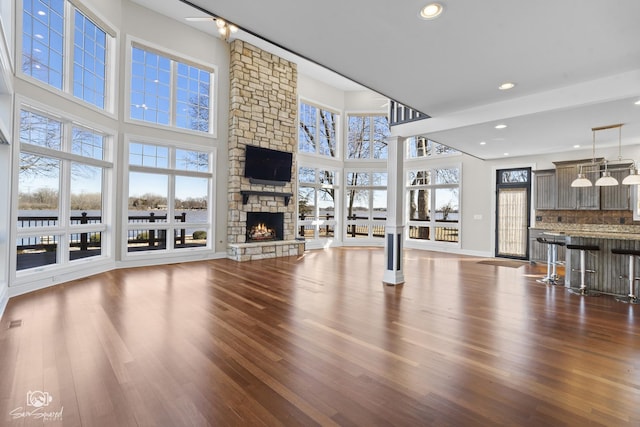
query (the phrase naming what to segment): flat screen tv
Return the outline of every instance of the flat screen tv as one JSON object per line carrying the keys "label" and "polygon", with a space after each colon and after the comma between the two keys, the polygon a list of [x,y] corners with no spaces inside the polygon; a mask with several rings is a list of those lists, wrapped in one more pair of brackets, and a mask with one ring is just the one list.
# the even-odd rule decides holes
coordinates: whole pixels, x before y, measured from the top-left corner
{"label": "flat screen tv", "polygon": [[244,176],[250,179],[251,183],[274,185],[283,185],[291,180],[292,158],[292,153],[264,148],[247,144],[246,149],[246,156]]}

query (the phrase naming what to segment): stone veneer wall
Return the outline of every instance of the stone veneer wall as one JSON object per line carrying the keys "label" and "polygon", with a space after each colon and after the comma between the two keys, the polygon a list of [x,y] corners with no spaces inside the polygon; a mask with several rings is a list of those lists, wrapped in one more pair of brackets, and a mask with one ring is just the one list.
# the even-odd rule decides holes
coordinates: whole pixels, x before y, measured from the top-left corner
{"label": "stone veneer wall", "polygon": [[[230,101],[229,130],[228,223],[227,232],[229,257],[239,261],[278,256],[299,255],[305,244],[295,241],[296,184],[297,174],[292,172],[292,181],[283,187],[251,184],[244,174],[245,146],[249,144],[294,153],[293,171],[296,170],[295,154],[297,146],[297,68],[295,64],[240,40],[234,40],[230,46]],[[284,212],[284,242],[246,243],[246,212]],[[240,190],[295,193],[287,207],[283,197],[251,195],[244,206]]]}

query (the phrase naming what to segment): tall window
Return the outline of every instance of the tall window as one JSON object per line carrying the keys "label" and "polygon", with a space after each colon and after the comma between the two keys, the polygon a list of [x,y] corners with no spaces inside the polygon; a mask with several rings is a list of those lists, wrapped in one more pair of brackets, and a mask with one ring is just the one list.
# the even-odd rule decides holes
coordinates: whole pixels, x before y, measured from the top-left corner
{"label": "tall window", "polygon": [[301,101],[299,113],[299,152],[304,153],[309,153],[334,158],[338,156],[337,132],[339,119],[339,114],[335,112],[302,102]]}
{"label": "tall window", "polygon": [[73,95],[102,109],[105,105],[106,52],[107,34],[77,9],[75,15],[74,48],[74,72]]}
{"label": "tall window", "polygon": [[127,249],[129,253],[136,252],[186,250],[192,248],[203,248],[211,246],[212,221],[211,217],[212,159],[212,153],[162,145],[137,142],[130,142],[129,147],[129,182],[127,224]]}
{"label": "tall window", "polygon": [[409,170],[407,174],[407,207],[409,232],[408,237],[415,240],[458,243],[459,239],[459,226],[460,220],[459,199],[460,167],[451,167],[449,168],[429,168]]}
{"label": "tall window", "polygon": [[[22,72],[54,88],[71,93],[76,97],[101,109],[105,109],[107,88],[107,68],[108,46],[113,40],[113,36],[106,29],[99,26],[87,15],[72,6],[71,18],[65,15],[65,0],[23,0],[23,15],[22,59],[21,68]],[[65,26],[69,26],[73,41],[73,47],[69,52],[65,52]],[[69,72],[72,87],[65,88],[65,76]]]}
{"label": "tall window", "polygon": [[212,132],[212,108],[210,104],[212,85],[212,71],[197,67],[137,46],[132,47],[130,106],[130,118],[156,124],[203,132]]}
{"label": "tall window", "polygon": [[357,171],[346,171],[346,231],[346,239],[367,238],[383,238],[385,222],[387,217],[387,171]]}
{"label": "tall window", "polygon": [[298,235],[307,239],[318,239],[331,238],[335,237],[336,217],[336,204],[338,188],[337,181],[338,171],[308,167],[300,167],[298,175],[299,180],[298,191],[298,212],[299,216],[298,225]]}
{"label": "tall window", "polygon": [[23,0],[23,29],[22,52],[22,72],[56,88],[62,90],[63,86],[64,23],[64,12],[65,0],[42,1],[38,0]]}
{"label": "tall window", "polygon": [[50,117],[40,112],[25,108],[20,111],[20,159],[18,189],[18,206],[16,252],[17,270],[38,270],[48,265],[63,265],[87,258],[93,258],[105,255],[105,236],[108,222],[104,216],[105,186],[110,181],[112,164],[107,157],[110,136],[73,122]]}
{"label": "tall window", "polygon": [[411,159],[416,158],[431,158],[440,156],[460,154],[460,152],[454,149],[430,140],[428,138],[421,136],[408,138],[407,143],[407,158]]}
{"label": "tall window", "polygon": [[347,149],[347,159],[387,159],[388,155],[386,138],[390,135],[388,120],[386,116],[380,115],[348,115],[348,122]]}

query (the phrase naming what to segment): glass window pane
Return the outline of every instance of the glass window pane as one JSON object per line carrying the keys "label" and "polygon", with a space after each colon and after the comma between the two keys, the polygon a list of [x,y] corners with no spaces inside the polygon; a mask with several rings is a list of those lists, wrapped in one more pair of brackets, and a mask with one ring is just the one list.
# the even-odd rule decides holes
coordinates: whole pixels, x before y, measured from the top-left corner
{"label": "glass window pane", "polygon": [[311,187],[300,186],[298,190],[298,211],[300,219],[316,218],[316,210],[315,189]]}
{"label": "glass window pane", "polygon": [[323,170],[319,170],[318,172],[319,182],[324,185],[333,185],[337,183],[336,178],[336,173],[335,171]]}
{"label": "glass window pane", "polygon": [[30,153],[20,152],[20,167],[18,189],[18,227],[42,227],[58,225],[60,185],[60,160]]}
{"label": "glass window pane", "polygon": [[16,270],[18,271],[50,265],[57,263],[57,255],[59,247],[60,236],[56,235],[42,234],[34,235],[17,238],[17,260]]}
{"label": "glass window pane", "polygon": [[208,189],[209,179],[207,178],[176,176],[175,181],[175,222],[204,223],[210,223],[208,205]]}
{"label": "glass window pane", "polygon": [[525,183],[529,182],[529,169],[519,169],[517,170],[508,170],[502,171],[500,175],[500,179],[501,183]]}
{"label": "glass window pane", "polygon": [[412,239],[425,240],[429,240],[430,231],[430,227],[416,226],[410,226],[409,229],[409,238]]}
{"label": "glass window pane", "polygon": [[103,49],[97,50],[95,45],[106,46],[106,33],[79,11],[75,10],[75,20],[76,30],[74,34],[74,71],[73,78],[74,96],[75,96],[104,110],[105,84],[106,82],[105,77],[106,51]]}
{"label": "glass window pane", "polygon": [[33,4],[25,0],[23,10],[23,34],[22,61],[21,68],[24,73],[58,89],[62,89],[64,30],[64,2],[54,1],[50,2],[38,1]]}
{"label": "glass window pane", "polygon": [[387,216],[387,190],[372,190],[373,204],[373,220],[386,220]]}
{"label": "glass window pane", "polygon": [[168,191],[168,175],[136,172],[129,172],[129,199],[128,206],[130,223],[145,222],[166,222],[166,215]]}
{"label": "glass window pane", "polygon": [[416,189],[414,190],[409,190],[409,194],[408,201],[409,205],[408,209],[409,215],[409,219],[413,221],[419,220],[420,221],[428,221],[430,218],[430,213],[431,209],[430,204],[430,189]]}
{"label": "glass window pane", "polygon": [[[158,124],[169,125],[169,104],[167,96],[162,94],[169,93],[170,85],[170,74],[164,73],[159,70],[169,70],[170,60],[153,53],[136,47],[132,47],[132,64],[131,97],[132,103],[130,107],[130,117],[134,119],[139,119]],[[143,101],[141,103],[133,102],[134,99]]]}
{"label": "glass window pane", "polygon": [[423,185],[427,185],[431,184],[430,171],[426,170],[421,171],[409,171],[409,180],[408,185],[411,186]]}
{"label": "glass window pane", "polygon": [[178,98],[185,101],[177,106],[176,110],[177,122],[177,126],[182,128],[204,132],[209,132],[210,100],[210,73],[189,65],[178,63],[178,72],[182,82],[181,87],[178,91]]}
{"label": "glass window pane", "polygon": [[72,153],[91,158],[103,160],[104,156],[105,140],[104,135],[99,134],[84,128],[78,127],[74,127],[72,131]]}
{"label": "glass window pane", "polygon": [[363,186],[370,185],[370,177],[368,172],[347,172],[347,179],[346,186]]}
{"label": "glass window pane", "polygon": [[388,173],[386,172],[376,172],[371,174],[372,179],[372,183],[371,184],[375,186],[387,186],[388,180]]}
{"label": "glass window pane", "polygon": [[347,153],[347,159],[370,159],[371,139],[370,118],[367,116],[348,116]]}
{"label": "glass window pane", "polygon": [[369,202],[370,193],[369,190],[349,190],[347,193],[347,220],[362,219],[370,219]]}
{"label": "glass window pane", "polygon": [[313,106],[302,103],[300,104],[299,121],[299,152],[316,153],[316,148],[317,136],[316,132],[317,108]]}
{"label": "glass window pane", "polygon": [[459,183],[459,168],[452,168],[448,169],[435,169],[435,184],[455,184]]}
{"label": "glass window pane", "polygon": [[451,189],[435,188],[435,195],[436,213],[435,220],[439,222],[458,222],[459,218],[459,213],[458,208],[459,204],[458,199],[458,188]]}
{"label": "glass window pane", "polygon": [[102,201],[103,193],[102,186],[103,172],[102,168],[79,163],[72,163],[71,168],[70,197],[71,224],[102,223]]}
{"label": "glass window pane", "polygon": [[438,226],[434,228],[434,232],[435,236],[434,237],[436,241],[451,242],[457,243],[459,238],[459,231],[457,228],[449,227],[442,227]]}
{"label": "glass window pane", "polygon": [[76,233],[70,234],[70,241],[69,258],[71,261],[93,257],[102,255],[102,232],[84,232],[82,233]]}
{"label": "glass window pane", "polygon": [[299,169],[299,182],[302,183],[315,183],[316,181],[315,175],[316,169],[313,168],[301,167]]}
{"label": "glass window pane", "polygon": [[20,127],[20,142],[52,149],[57,150],[61,150],[62,136],[62,123],[56,120],[29,111],[21,110]]}
{"label": "glass window pane", "polygon": [[208,153],[196,151],[188,150],[176,149],[176,169],[203,172],[209,172],[209,157]]}
{"label": "glass window pane", "polygon": [[373,116],[372,118],[374,127],[373,144],[373,159],[387,159],[388,157],[387,139],[390,134],[390,129],[388,119],[386,116]]}

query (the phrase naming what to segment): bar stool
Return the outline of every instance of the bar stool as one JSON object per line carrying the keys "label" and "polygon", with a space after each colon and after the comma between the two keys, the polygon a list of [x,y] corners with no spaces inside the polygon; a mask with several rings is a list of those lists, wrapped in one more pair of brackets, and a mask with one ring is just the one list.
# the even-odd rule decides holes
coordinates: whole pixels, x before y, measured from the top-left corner
{"label": "bar stool", "polygon": [[[635,258],[640,256],[640,250],[620,248],[614,248],[610,250],[614,254],[624,255],[628,255],[629,259],[628,276],[629,289],[629,293],[627,297],[620,297],[615,299],[619,301],[627,303],[635,304],[640,302],[634,292],[635,281],[639,279],[638,277],[635,277]],[[624,276],[620,276],[621,278]]]}
{"label": "bar stool", "polygon": [[580,271],[580,288],[577,290],[573,289],[569,289],[570,292],[578,295],[587,296],[591,295],[592,296],[599,295],[599,293],[593,293],[589,292],[586,288],[585,279],[586,273],[595,273],[597,270],[586,270],[586,252],[590,252],[599,251],[600,249],[598,245],[589,245],[571,244],[567,244],[566,247],[569,250],[580,250],[580,269],[572,269],[572,271]]}
{"label": "bar stool", "polygon": [[557,273],[556,267],[558,263],[557,258],[557,246],[566,246],[564,241],[549,240],[545,238],[541,237],[537,237],[537,241],[543,244],[547,244],[547,275],[543,278],[538,280],[538,282],[550,284],[555,285],[560,283],[560,279]]}

